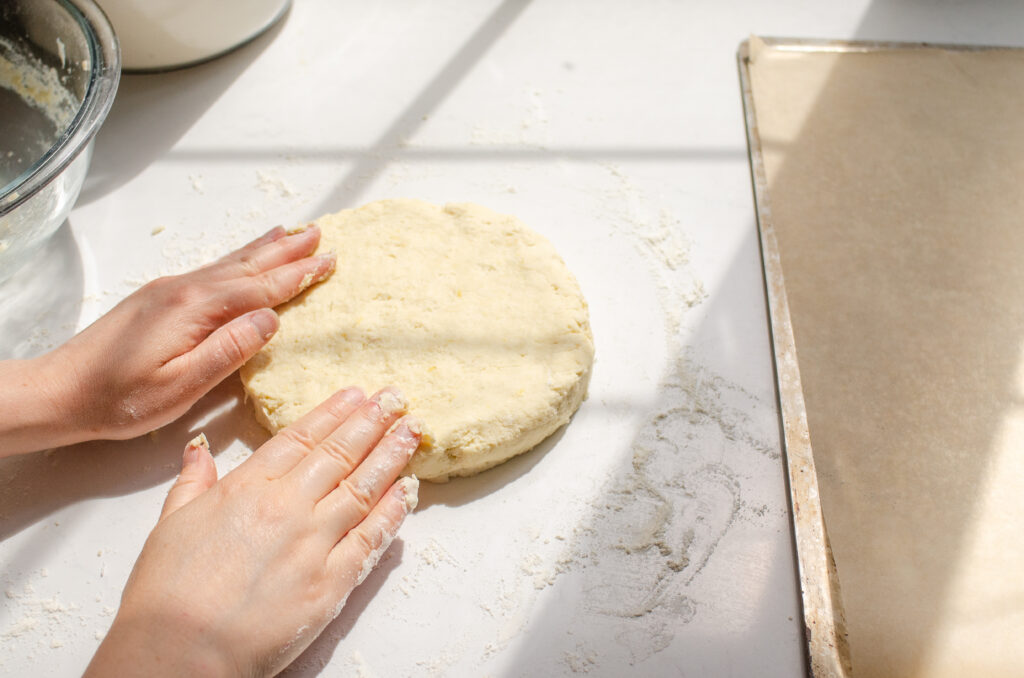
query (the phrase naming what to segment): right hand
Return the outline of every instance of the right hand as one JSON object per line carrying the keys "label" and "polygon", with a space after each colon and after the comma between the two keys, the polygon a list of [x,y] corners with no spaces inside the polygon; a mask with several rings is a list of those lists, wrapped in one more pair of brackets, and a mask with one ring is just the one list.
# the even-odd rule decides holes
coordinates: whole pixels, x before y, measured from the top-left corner
{"label": "right hand", "polygon": [[409,478],[394,482],[419,444],[420,428],[412,417],[398,418],[406,406],[397,391],[385,389],[367,401],[357,388],[340,392],[270,440],[220,481],[205,441],[197,439],[186,448],[182,473],[170,491],[161,518],[146,543],[125,588],[118,614],[87,672],[87,676],[273,675],[297,657],[338,614],[349,594],[373,568],[416,501],[416,480]]}

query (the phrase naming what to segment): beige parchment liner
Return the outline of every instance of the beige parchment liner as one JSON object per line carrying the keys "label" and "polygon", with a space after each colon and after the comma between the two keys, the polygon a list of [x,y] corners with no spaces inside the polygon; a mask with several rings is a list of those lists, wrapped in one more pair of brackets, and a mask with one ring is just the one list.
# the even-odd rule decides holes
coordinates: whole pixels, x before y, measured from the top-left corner
{"label": "beige parchment liner", "polygon": [[985,50],[919,47],[842,50],[797,49],[750,40],[749,76],[772,219],[785,287],[821,504],[841,586],[854,676],[1017,676],[1024,666],[1024,324],[1024,54],[1017,49]]}

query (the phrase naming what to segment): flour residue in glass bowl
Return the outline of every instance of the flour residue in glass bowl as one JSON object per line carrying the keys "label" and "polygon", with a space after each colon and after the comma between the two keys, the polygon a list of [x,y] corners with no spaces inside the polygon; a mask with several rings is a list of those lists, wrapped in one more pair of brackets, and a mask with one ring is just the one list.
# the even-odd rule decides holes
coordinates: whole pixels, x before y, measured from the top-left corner
{"label": "flour residue in glass bowl", "polygon": [[39,161],[69,127],[80,105],[80,101],[63,85],[57,69],[26,53],[9,40],[0,37],[0,119],[4,120],[4,134],[0,142],[0,193],[13,188],[11,184],[16,181]]}

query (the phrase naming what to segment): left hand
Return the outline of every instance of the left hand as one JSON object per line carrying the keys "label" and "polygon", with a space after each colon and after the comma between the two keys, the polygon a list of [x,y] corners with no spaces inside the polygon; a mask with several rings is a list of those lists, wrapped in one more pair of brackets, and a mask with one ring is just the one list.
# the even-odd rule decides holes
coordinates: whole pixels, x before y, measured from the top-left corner
{"label": "left hand", "polygon": [[279,320],[272,309],[333,273],[335,262],[334,254],[312,257],[321,233],[315,225],[300,232],[289,234],[280,226],[212,264],[182,275],[159,278],[142,287],[60,348],[35,360],[0,363],[0,375],[9,387],[0,394],[0,406],[8,399],[17,404],[16,417],[0,425],[0,455],[29,451],[94,439],[125,439],[141,435],[177,419],[201,397],[255,354],[276,332]]}

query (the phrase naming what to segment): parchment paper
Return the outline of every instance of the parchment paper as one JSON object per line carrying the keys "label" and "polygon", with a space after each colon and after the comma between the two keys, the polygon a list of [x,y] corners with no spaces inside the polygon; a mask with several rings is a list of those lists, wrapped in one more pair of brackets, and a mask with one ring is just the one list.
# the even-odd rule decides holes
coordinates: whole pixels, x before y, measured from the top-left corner
{"label": "parchment paper", "polygon": [[849,53],[786,51],[752,43],[751,79],[769,186],[769,200],[777,232],[825,518],[839,573],[855,676],[1020,676],[1024,663],[1024,431],[1024,55],[1013,50],[890,49]]}

